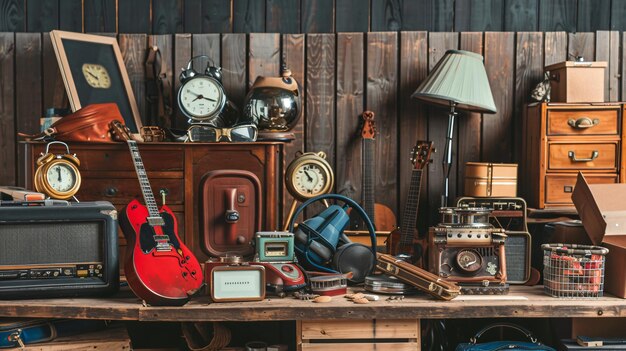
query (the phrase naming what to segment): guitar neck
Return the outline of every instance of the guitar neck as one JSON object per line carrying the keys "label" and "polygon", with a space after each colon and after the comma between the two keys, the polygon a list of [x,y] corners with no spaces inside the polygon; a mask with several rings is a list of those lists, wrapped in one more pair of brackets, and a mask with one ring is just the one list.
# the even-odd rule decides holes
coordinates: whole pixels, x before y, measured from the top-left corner
{"label": "guitar neck", "polygon": [[408,245],[412,243],[414,238],[414,233],[416,226],[419,205],[420,189],[421,187],[422,169],[414,169],[412,172],[411,180],[408,194],[400,229],[401,234],[400,243],[403,245]]}
{"label": "guitar neck", "polygon": [[374,148],[375,148],[374,139],[368,138],[370,139],[364,139],[362,144],[363,168],[362,172],[363,176],[362,183],[362,202],[363,208],[374,225],[375,213],[375,173]]}
{"label": "guitar neck", "polygon": [[149,212],[148,223],[152,225],[164,225],[163,220],[159,213],[158,206],[154,197],[145,169],[136,141],[132,140],[128,140],[127,142],[138,178],[143,196],[145,204]]}

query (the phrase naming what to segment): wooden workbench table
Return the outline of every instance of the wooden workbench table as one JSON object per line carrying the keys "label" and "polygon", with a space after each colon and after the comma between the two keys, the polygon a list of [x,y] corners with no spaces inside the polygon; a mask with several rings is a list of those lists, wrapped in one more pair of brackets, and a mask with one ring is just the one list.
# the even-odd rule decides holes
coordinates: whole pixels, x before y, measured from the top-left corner
{"label": "wooden workbench table", "polygon": [[[181,307],[161,307],[143,306],[139,300],[131,296],[129,292],[123,292],[112,298],[49,299],[0,301],[0,317],[64,317],[84,319],[134,320],[143,321],[252,321],[330,319],[415,319],[536,317],[626,317],[626,300],[613,297],[604,297],[596,299],[571,299],[553,298],[544,294],[542,285],[534,287],[512,287],[509,299],[492,296],[479,300],[465,300],[441,301],[425,296],[408,297],[401,301],[385,301],[386,297],[381,295],[381,300],[361,305],[352,303],[341,297],[335,297],[330,303],[318,304],[308,301],[301,301],[290,297],[284,298],[271,298],[258,302],[232,303],[211,303],[208,297],[198,297]],[[522,299],[512,299],[521,295]]]}

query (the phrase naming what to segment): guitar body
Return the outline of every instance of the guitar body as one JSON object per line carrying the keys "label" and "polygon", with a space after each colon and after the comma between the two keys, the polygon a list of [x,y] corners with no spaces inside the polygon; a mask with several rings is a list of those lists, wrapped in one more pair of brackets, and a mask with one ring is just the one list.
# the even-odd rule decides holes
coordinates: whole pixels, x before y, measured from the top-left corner
{"label": "guitar body", "polygon": [[[391,232],[397,228],[396,216],[390,208],[382,204],[374,203],[374,217],[371,221],[375,224],[375,228],[377,232]],[[349,226],[351,230],[362,231],[365,233],[369,233],[363,221],[359,215],[355,212],[350,211],[350,226]]]}
{"label": "guitar body", "polygon": [[412,241],[408,243],[403,243],[401,239],[402,237],[401,229],[395,229],[388,237],[386,243],[386,249],[388,253],[394,256],[401,255],[407,255],[408,257],[405,261],[421,268],[426,268],[424,258],[426,254],[427,244],[426,240],[416,239],[418,235],[414,235]]}
{"label": "guitar body", "polygon": [[[149,214],[148,208],[134,199],[123,210],[120,215],[120,225],[128,243],[126,257],[124,265],[125,273],[129,286],[137,296],[152,305],[183,305],[189,300],[189,296],[197,291],[203,284],[203,275],[201,266],[190,250],[183,244],[178,235],[176,218],[172,211],[165,205],[160,208],[159,212],[164,221],[164,225],[152,226],[146,221]],[[158,240],[167,237],[167,245],[157,248]]]}

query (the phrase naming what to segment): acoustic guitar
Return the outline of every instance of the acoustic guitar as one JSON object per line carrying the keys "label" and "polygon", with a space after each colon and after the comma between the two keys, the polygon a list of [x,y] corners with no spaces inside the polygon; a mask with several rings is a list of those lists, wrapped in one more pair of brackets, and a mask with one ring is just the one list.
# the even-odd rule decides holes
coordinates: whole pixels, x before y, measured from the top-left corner
{"label": "acoustic guitar", "polygon": [[405,207],[400,228],[393,231],[387,240],[387,252],[395,256],[401,256],[405,261],[419,266],[423,266],[424,249],[426,245],[418,239],[416,230],[419,205],[419,201],[423,169],[430,161],[430,157],[433,150],[433,143],[429,141],[418,141],[412,151],[411,156],[411,160],[413,167],[410,184]]}
{"label": "acoustic guitar", "polygon": [[134,198],[120,213],[120,225],[128,243],[124,267],[126,278],[131,289],[136,295],[147,303],[153,305],[170,305],[177,306],[185,304],[189,299],[203,284],[203,275],[201,266],[195,256],[183,243],[177,233],[177,222],[174,214],[165,204],[159,209],[156,202],[136,143],[126,132],[125,127],[118,122],[113,128],[115,139],[127,141],[146,206]]}
{"label": "acoustic guitar", "polygon": [[[377,132],[374,120],[374,113],[370,111],[364,111],[361,118],[363,118],[361,131],[362,145],[362,201],[361,205],[374,225],[377,233],[389,233],[397,227],[396,218],[392,210],[383,204],[375,203],[375,173],[376,169],[375,160],[375,137]],[[345,232],[350,234],[357,233],[367,233],[365,226],[360,218],[355,211],[350,211],[350,230]]]}

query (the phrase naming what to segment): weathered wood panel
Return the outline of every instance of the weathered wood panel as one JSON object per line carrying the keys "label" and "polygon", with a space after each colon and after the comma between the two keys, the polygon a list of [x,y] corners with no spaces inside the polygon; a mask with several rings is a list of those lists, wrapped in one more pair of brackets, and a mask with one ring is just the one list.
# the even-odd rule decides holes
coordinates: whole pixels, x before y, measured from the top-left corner
{"label": "weathered wood panel", "polygon": [[378,33],[367,33],[367,57],[366,70],[367,74],[366,97],[366,109],[375,112],[377,130],[375,160],[376,170],[375,175],[376,203],[382,204],[390,208],[393,212],[397,213],[397,189],[398,180],[397,175],[398,164],[397,151],[397,135],[398,121],[397,117],[398,53],[398,35],[394,32],[382,32]]}
{"label": "weathered wood panel", "polygon": [[302,18],[301,31],[305,33],[325,33],[334,32],[335,28],[334,9],[334,0],[301,0]]}
{"label": "weathered wood panel", "polygon": [[83,5],[82,0],[63,0],[59,2],[59,29],[68,31],[83,32]]}
{"label": "weathered wood panel", "polygon": [[455,1],[455,25],[454,30],[459,32],[466,31],[499,31],[503,30],[503,26],[504,15],[503,17],[504,3],[502,0],[468,0],[464,1]]}
{"label": "weathered wood panel", "polygon": [[244,33],[265,32],[265,2],[256,0],[233,0],[233,32],[240,33]]}
{"label": "weathered wood panel", "polygon": [[576,32],[577,0],[539,0],[539,31],[561,31]]}
{"label": "weathered wood panel", "polygon": [[26,2],[27,26],[27,31],[32,32],[45,32],[59,28],[59,4],[57,1],[39,0],[29,0]]}
{"label": "weathered wood panel", "polygon": [[[297,152],[304,152],[306,135],[304,129],[306,117],[304,106],[306,100],[305,77],[305,34],[287,34],[282,36],[282,64],[292,71],[292,76],[299,84],[301,115],[297,123],[290,132],[294,133],[295,139],[290,143],[285,146],[285,168],[295,157]],[[288,214],[289,208],[294,200],[292,196],[283,188],[283,224],[286,219]]]}
{"label": "weathered wood panel", "polygon": [[[337,37],[337,89],[336,100],[337,126],[336,139],[337,157],[336,184],[337,192],[353,198],[360,203],[362,196],[362,167],[356,166],[362,164],[362,145],[359,131],[361,116],[364,109],[365,98],[364,89],[365,74],[364,57],[364,35],[360,33],[340,33]],[[376,143],[381,143],[380,139],[376,135]],[[375,122],[380,117],[375,115]]]}
{"label": "weathered wood panel", "polygon": [[[39,132],[39,119],[42,115],[43,111],[42,104],[42,87],[41,83],[42,71],[42,45],[40,33],[15,33],[15,78],[15,98],[16,106],[15,104],[16,119],[15,126],[17,131],[31,134]],[[17,148],[17,155],[16,163],[17,173],[17,184],[23,186],[25,178],[25,164],[26,156],[23,148]]]}
{"label": "weathered wood panel", "polygon": [[587,61],[595,61],[595,37],[594,33],[568,33],[568,60],[572,60],[577,57],[581,56]]}
{"label": "weathered wood panel", "polygon": [[485,34],[485,61],[486,69],[497,110],[495,115],[484,115],[483,121],[482,152],[482,160],[492,162],[512,162],[512,141],[514,130],[513,110],[515,57],[514,44],[514,33],[508,32],[499,33],[489,32]]}
{"label": "weathered wood panel", "polygon": [[146,125],[155,125],[155,121],[151,119],[157,116],[148,115],[146,96],[146,84],[145,65],[147,42],[147,34],[120,34],[118,40],[131,85],[138,107],[139,113],[142,118],[142,122]]}
{"label": "weathered wood panel", "polygon": [[605,61],[609,64],[605,71],[605,101],[618,101],[619,97],[620,82],[619,67],[619,57],[620,53],[619,32],[599,31],[596,34],[596,48],[595,61]]}
{"label": "weathered wood panel", "polygon": [[[193,57],[204,55],[208,56],[208,58],[196,58],[192,64],[193,69],[197,72],[204,72],[208,64],[209,65],[220,66],[221,62],[221,55],[220,34],[213,33],[209,34],[197,34],[190,38],[190,47],[193,49],[185,55],[179,57],[175,64],[175,71],[180,72],[183,67],[186,67],[188,61]],[[187,49],[186,44],[183,50]]]}
{"label": "weathered wood panel", "polygon": [[370,27],[370,2],[366,0],[335,0],[336,32],[367,32]]}
{"label": "weathered wood panel", "polygon": [[183,0],[160,0],[156,1],[152,1],[152,34],[159,34],[178,33],[183,32]]}
{"label": "weathered wood panel", "polygon": [[402,1],[398,0],[371,0],[371,25],[372,31],[399,31],[402,27],[403,14],[402,11]]}
{"label": "weathered wood panel", "polygon": [[16,161],[15,108],[14,102],[15,94],[14,78],[15,48],[15,37],[13,33],[0,33],[0,184],[9,185],[16,185]]}
{"label": "weathered wood panel", "polygon": [[265,32],[288,33],[300,33],[300,20],[301,16],[300,3],[299,1],[285,0],[267,0],[266,4],[265,25]]}
{"label": "weathered wood panel", "polygon": [[248,68],[249,72],[248,77],[248,89],[252,86],[257,77],[262,76],[278,76],[280,72],[280,38],[279,34],[259,33],[252,33],[250,36],[250,43],[248,59]]}
{"label": "weathered wood panel", "polygon": [[[400,38],[399,109],[398,113],[399,127],[399,157],[398,161],[399,183],[398,200],[399,208],[396,214],[398,223],[402,223],[407,196],[411,179],[413,165],[409,161],[412,149],[418,140],[428,140],[428,118],[426,112],[419,106],[418,101],[410,97],[420,83],[426,78],[428,71],[428,37],[426,32],[400,32]],[[420,199],[420,209],[418,213],[418,231],[423,235],[428,225],[426,208],[428,204],[427,177],[428,171],[423,171]]]}
{"label": "weathered wood panel", "polygon": [[567,33],[563,32],[546,32],[545,35],[545,40],[544,51],[545,55],[544,62],[544,67],[552,64],[564,61],[567,59],[567,48],[568,40]]}
{"label": "weathered wood panel", "polygon": [[43,106],[44,110],[48,108],[69,108],[69,103],[55,54],[51,42],[49,33],[43,33],[43,54],[42,58],[43,62]]}
{"label": "weathered wood panel", "polygon": [[148,0],[134,0],[132,1],[118,1],[118,31],[121,33],[150,33],[151,27],[150,5],[152,1]]}
{"label": "weathered wood panel", "polygon": [[538,19],[539,15],[538,10],[538,0],[505,0],[504,11],[504,31],[535,31],[538,27]]}
{"label": "weathered wood panel", "polygon": [[[168,82],[170,88],[168,92],[164,91],[164,98],[169,106],[173,108],[176,99],[173,88],[173,62],[174,44],[172,35],[150,35],[148,38],[148,45],[160,47],[161,55],[161,59],[163,60],[165,68],[165,72],[161,71],[161,75],[165,74],[163,80]],[[173,115],[161,116],[152,115],[147,118],[157,121],[157,125],[170,128],[175,127],[173,123]],[[168,93],[169,97],[165,96]]]}
{"label": "weathered wood panel", "polygon": [[521,150],[522,140],[522,121],[525,103],[531,102],[529,96],[536,83],[543,79],[543,38],[542,33],[532,32],[533,33],[521,32],[517,34],[517,41],[515,77],[514,116],[513,127],[515,132],[513,134],[513,151],[512,160],[519,163],[522,158],[527,156],[522,154],[527,150]]}
{"label": "weathered wood panel", "polygon": [[[444,192],[444,174],[442,164],[444,157],[445,142],[447,133],[449,109],[424,105],[427,112],[428,118],[428,140],[432,141],[440,152],[438,152],[432,155],[433,163],[428,166],[428,204],[429,214],[428,223],[438,223],[439,218],[436,212],[438,208],[442,206],[442,195]],[[459,37],[458,33],[437,33],[429,32],[428,69],[430,73],[436,64],[444,55],[447,50],[458,48]],[[457,163],[458,159],[454,157],[452,167],[450,173],[450,184],[449,203],[451,206],[456,193],[456,188],[452,185],[456,183]],[[453,149],[457,146],[458,139],[454,137],[453,144]]]}
{"label": "weathered wood panel", "polygon": [[0,3],[0,32],[22,32],[26,30],[25,17],[25,0],[5,0]]}
{"label": "weathered wood panel", "polygon": [[610,9],[611,17],[611,30],[623,31],[626,30],[626,0],[611,0],[611,11]]}
{"label": "weathered wood panel", "polygon": [[590,32],[600,30],[606,30],[610,29],[611,12],[611,0],[578,0],[577,15],[577,31],[582,32]]}
{"label": "weathered wood panel", "polygon": [[[194,36],[194,40],[192,44],[192,36],[189,34],[176,34],[174,37],[174,47],[175,45],[173,72],[173,87],[174,101],[177,101],[177,95],[181,84],[179,76],[182,71],[182,69],[187,67],[187,64],[191,57],[197,55],[191,50],[197,47],[200,48],[205,41],[201,39],[205,36],[214,36],[217,44],[217,62],[214,61],[216,65],[219,65],[219,35],[214,34],[198,35]],[[187,123],[187,119],[181,112],[176,102],[173,107],[174,109],[174,125],[179,129],[184,129]],[[206,67],[206,63],[204,66],[194,67],[198,72],[203,72]],[[196,36],[199,42],[200,43],[196,43]]]}
{"label": "weathered wood panel", "polygon": [[[462,114],[458,120],[458,132],[457,136],[458,156],[457,168],[458,166],[457,179],[457,195],[464,195],[464,186],[465,162],[475,162],[481,160],[481,133],[482,115],[479,113],[471,113],[467,112]],[[461,39],[460,49],[477,53],[483,55],[484,46],[483,33],[470,32],[472,33],[461,33]],[[442,146],[439,146],[439,150],[442,150]]]}
{"label": "weathered wood panel", "polygon": [[85,32],[117,32],[116,0],[84,0],[84,28]]}
{"label": "weathered wood panel", "polygon": [[221,59],[222,65],[222,80],[225,88],[229,93],[229,98],[238,106],[243,106],[247,88],[247,55],[246,34],[224,34],[222,37]]}
{"label": "weathered wood panel", "polygon": [[431,0],[432,18],[431,31],[446,32],[453,31],[454,17],[454,0]]}

